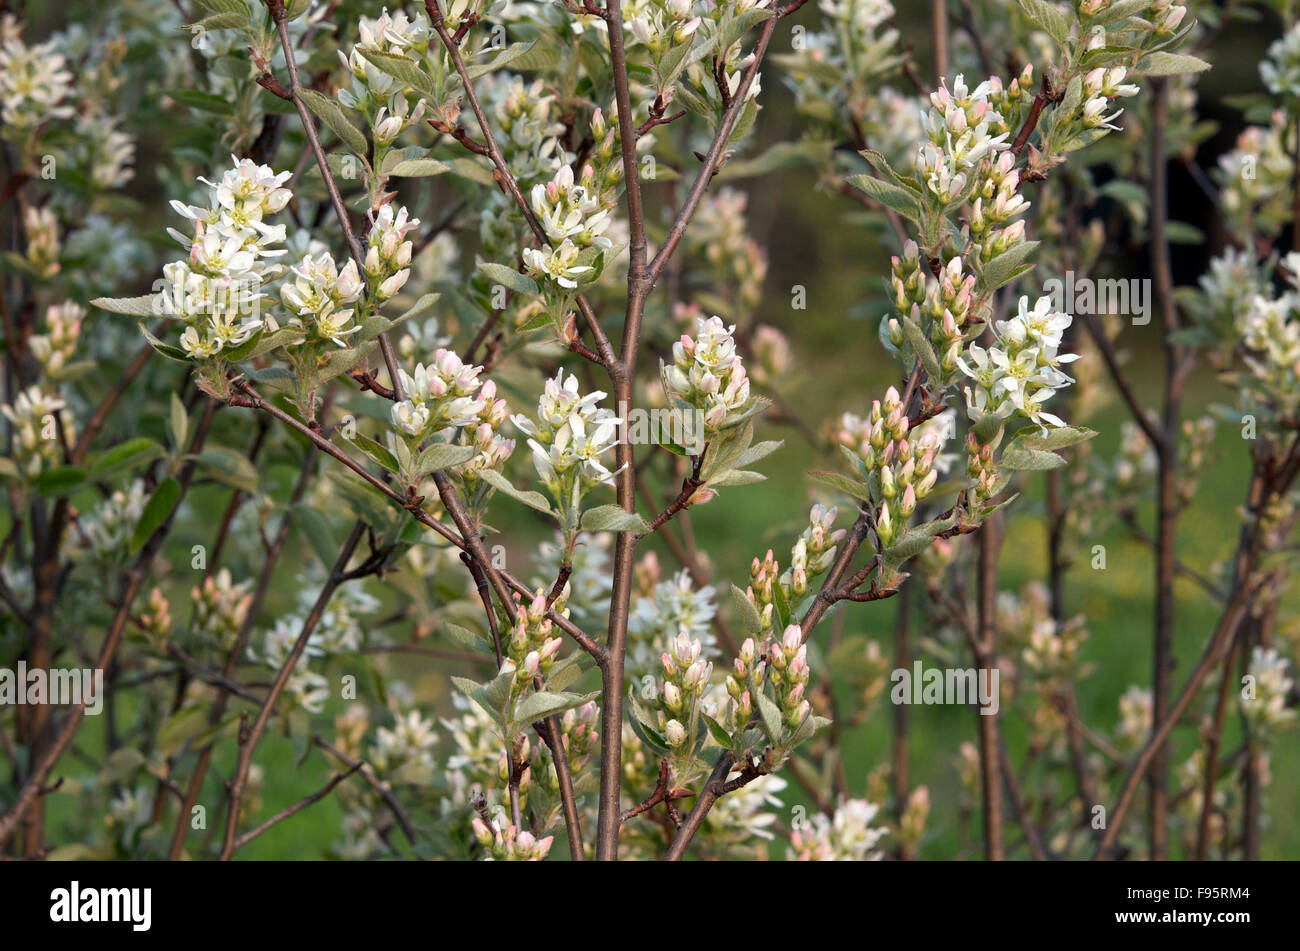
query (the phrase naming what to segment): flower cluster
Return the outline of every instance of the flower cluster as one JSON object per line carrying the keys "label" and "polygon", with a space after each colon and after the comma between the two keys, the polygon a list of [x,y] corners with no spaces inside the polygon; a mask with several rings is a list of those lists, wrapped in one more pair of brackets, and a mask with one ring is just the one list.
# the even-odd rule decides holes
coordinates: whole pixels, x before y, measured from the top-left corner
{"label": "flower cluster", "polygon": [[535,184],[531,193],[530,204],[549,240],[556,244],[568,241],[581,248],[592,246],[603,249],[611,248],[612,242],[604,234],[611,222],[609,210],[601,207],[590,191],[594,178],[594,171],[590,165],[584,167],[581,180],[575,182],[573,169],[566,164],[558,170],[550,182]]}
{"label": "flower cluster", "polygon": [[1260,64],[1259,71],[1265,85],[1274,95],[1291,99],[1300,99],[1300,23],[1297,23],[1282,37],[1269,46],[1266,57]]}
{"label": "flower cluster", "polygon": [[50,119],[71,117],[74,113],[73,106],[65,102],[70,93],[73,75],[66,67],[66,59],[53,41],[28,46],[22,41],[15,16],[6,12],[0,22],[0,118],[5,126],[18,130],[28,130]]}
{"label": "flower cluster", "polygon": [[450,428],[475,427],[482,421],[488,422],[502,416],[505,412],[504,401],[497,403],[495,382],[479,380],[483,367],[465,364],[454,351],[443,349],[437,351],[428,365],[417,364],[412,374],[399,368],[399,376],[406,398],[391,405],[390,416],[395,429],[414,443]]}
{"label": "flower cluster", "polygon": [[280,286],[280,297],[291,313],[290,325],[306,330],[311,338],[329,341],[340,347],[347,346],[345,338],[361,330],[353,321],[354,311],[344,306],[356,302],[360,297],[363,287],[355,261],[349,260],[341,272],[328,251],[306,253],[298,264],[291,269],[293,280]]}
{"label": "flower cluster", "polygon": [[511,417],[512,422],[527,437],[537,474],[560,505],[568,505],[575,485],[580,494],[599,484],[612,484],[614,474],[603,463],[602,456],[618,444],[620,419],[611,411],[596,405],[607,395],[601,391],[580,395],[576,375],[566,376],[561,368],[554,377],[547,380],[539,401],[535,421],[521,414]]}
{"label": "flower cluster", "polygon": [[1257,232],[1264,236],[1277,235],[1293,221],[1291,198],[1292,163],[1290,147],[1293,121],[1285,110],[1279,109],[1273,112],[1267,125],[1248,125],[1238,136],[1235,148],[1220,156],[1214,175],[1220,187],[1220,207],[1225,220],[1242,240]]}
{"label": "flower cluster", "polygon": [[[682,570],[669,578],[657,580],[658,567],[652,551],[638,563],[637,575],[638,587],[642,592],[633,601],[629,621],[629,645],[626,666],[633,676],[650,672],[671,640],[683,632],[691,639],[701,641],[705,658],[716,654],[716,637],[711,627],[716,610],[713,586],[696,587],[688,571]],[[647,585],[641,581],[648,568],[656,579]]]}
{"label": "flower cluster", "polygon": [[583,167],[581,178],[576,181],[571,166],[564,165],[560,167],[549,182],[535,184],[531,192],[530,205],[550,243],[544,248],[524,248],[522,256],[529,273],[544,280],[551,280],[564,291],[574,290],[580,281],[587,281],[596,277],[601,260],[599,254],[612,247],[613,241],[605,234],[612,222],[610,208],[600,201],[596,173],[591,163]]}
{"label": "flower cluster", "polygon": [[829,817],[820,812],[811,817],[807,828],[792,832],[787,854],[789,859],[803,861],[861,861],[881,858],[881,853],[874,848],[887,831],[883,828],[871,826],[880,808],[874,804],[862,799],[842,799],[836,806],[833,816]]}
{"label": "flower cluster", "polygon": [[1256,727],[1275,728],[1296,719],[1296,711],[1289,706],[1291,690],[1295,683],[1288,670],[1288,661],[1278,650],[1256,646],[1252,650],[1247,673],[1253,680],[1253,694],[1243,692],[1241,703],[1243,714]]}
{"label": "flower cluster", "polygon": [[162,297],[164,313],[179,317],[187,326],[181,337],[181,348],[195,360],[209,359],[250,339],[265,323],[259,316],[262,283],[278,274],[280,268],[267,262],[286,253],[275,246],[285,240],[285,225],[268,225],[264,218],[283,209],[293,196],[283,185],[292,173],[277,173],[248,159],[234,160],[234,167],[225,173],[218,184],[199,178],[209,189],[208,206],[195,206],[172,200],[172,209],[194,222],[195,232],[192,240],[171,228],[169,233],[190,250],[188,258],[163,267],[170,288]]}
{"label": "flower cluster", "polygon": [[966,388],[967,408],[973,418],[992,413],[1004,419],[1018,414],[1043,428],[1066,426],[1063,419],[1042,409],[1042,404],[1059,389],[1073,382],[1058,366],[1078,358],[1077,354],[1058,354],[1064,330],[1073,322],[1070,316],[1053,310],[1051,297],[1040,297],[1031,310],[1028,296],[1020,298],[1018,314],[1009,320],[997,321],[994,328],[998,344],[986,349],[973,342],[957,365],[975,384]]}

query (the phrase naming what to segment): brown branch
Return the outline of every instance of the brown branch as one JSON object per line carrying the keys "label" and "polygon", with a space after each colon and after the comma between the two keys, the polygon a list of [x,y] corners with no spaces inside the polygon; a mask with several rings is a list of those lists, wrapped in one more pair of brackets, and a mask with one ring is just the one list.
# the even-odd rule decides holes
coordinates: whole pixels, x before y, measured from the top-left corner
{"label": "brown branch", "polygon": [[240,835],[235,841],[234,848],[239,849],[277,824],[294,815],[328,795],[339,784],[361,769],[362,763],[358,762],[345,772],[336,774],[323,788],[287,807],[258,826]]}

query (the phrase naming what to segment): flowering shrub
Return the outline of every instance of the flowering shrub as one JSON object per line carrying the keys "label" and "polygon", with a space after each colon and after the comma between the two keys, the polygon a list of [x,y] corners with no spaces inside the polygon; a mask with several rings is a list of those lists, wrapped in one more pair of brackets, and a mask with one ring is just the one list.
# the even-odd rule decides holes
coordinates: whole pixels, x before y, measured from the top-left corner
{"label": "flowering shrub", "polygon": [[[47,33],[8,14],[0,23],[0,92],[5,148],[4,400],[3,656],[42,673],[91,655],[136,724],[83,762],[66,757],[95,700],[0,707],[17,758],[0,798],[0,843],[25,856],[232,857],[281,821],[304,822],[327,795],[343,813],[328,854],[508,860],[721,857],[845,860],[924,857],[979,804],[985,857],[1257,856],[1273,739],[1294,723],[1294,627],[1283,609],[1300,471],[1300,255],[1287,232],[1300,173],[1291,142],[1300,119],[1300,23],[1270,46],[1246,128],[1209,178],[1192,157],[1211,132],[1197,122],[1196,87],[1226,20],[1167,0],[971,0],[922,25],[885,0],[565,0],[543,3],[196,0],[162,8],[129,0]],[[838,347],[873,352],[849,389],[820,393],[831,418],[809,424],[798,381],[820,382],[804,336],[807,286],[795,287],[792,319],[769,279],[793,248],[760,242],[754,196],[772,174],[846,214],[824,227],[887,249],[888,264],[862,261],[852,280],[884,292],[832,323]],[[1103,570],[1112,526],[1156,548],[1152,685],[1124,692],[1110,729],[1085,726],[1079,685],[1123,676],[1093,660],[1094,625],[1066,609],[1072,561]],[[1222,573],[1198,569],[1175,549],[1177,521],[1213,469],[1216,420],[1242,427],[1251,464],[1237,547]],[[1139,343],[1137,312],[1058,292],[1078,272],[1090,288],[1140,247],[1149,247],[1165,370],[1159,413],[1148,411],[1117,348]],[[1193,167],[1232,239],[1198,281],[1175,289],[1168,246],[1194,228],[1169,221],[1168,164]],[[906,703],[960,704],[976,710],[976,742],[956,745],[951,796],[908,778]],[[1202,587],[1220,615],[1178,690],[1173,681],[1174,586],[1180,574]],[[1009,514],[1047,526],[1046,583],[998,576]],[[892,721],[894,757],[862,777],[845,764],[848,731]],[[1185,420],[1183,385],[1198,362],[1219,375],[1232,403]],[[110,817],[61,842],[47,817],[66,795]],[[969,673],[994,693],[933,699],[922,666]],[[270,770],[316,774],[337,771],[297,803],[271,803]],[[743,526],[750,571],[726,561],[725,533],[696,531],[718,509]],[[930,30],[933,82],[905,39],[911,29]],[[184,255],[158,253],[148,229],[165,218]],[[1170,736],[1186,719],[1202,723],[1204,742],[1186,750]],[[1240,754],[1226,749],[1224,720],[1239,711]],[[159,103],[177,127],[145,129]],[[1115,394],[1130,422],[1097,412]],[[785,425],[801,442],[765,437]],[[51,798],[52,779],[80,776]]]}

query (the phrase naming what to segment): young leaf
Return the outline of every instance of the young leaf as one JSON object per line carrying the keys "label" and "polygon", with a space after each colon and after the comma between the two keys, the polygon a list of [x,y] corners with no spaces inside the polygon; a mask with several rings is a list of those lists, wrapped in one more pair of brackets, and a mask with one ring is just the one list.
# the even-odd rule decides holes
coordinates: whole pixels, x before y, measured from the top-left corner
{"label": "young leaf", "polygon": [[601,531],[624,532],[632,531],[645,533],[649,531],[649,526],[638,514],[627,512],[617,505],[609,504],[583,511],[580,528],[584,531],[593,532]]}
{"label": "young leaf", "polygon": [[135,528],[130,546],[133,553],[139,551],[158,528],[171,514],[180,498],[181,491],[179,483],[173,478],[168,478],[159,484],[145,506],[140,519]]}

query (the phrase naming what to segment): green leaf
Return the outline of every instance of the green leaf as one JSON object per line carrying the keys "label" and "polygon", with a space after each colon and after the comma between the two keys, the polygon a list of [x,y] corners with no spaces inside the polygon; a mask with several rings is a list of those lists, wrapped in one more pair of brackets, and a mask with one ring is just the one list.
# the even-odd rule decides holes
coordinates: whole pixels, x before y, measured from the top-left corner
{"label": "green leaf", "polygon": [[997,438],[1003,427],[1004,420],[995,413],[985,413],[972,426],[971,431],[980,445],[987,445]]}
{"label": "green leaf", "polygon": [[529,52],[536,41],[513,43],[497,53],[492,59],[485,63],[468,67],[466,72],[471,80],[505,66]]}
{"label": "green leaf", "polygon": [[917,194],[904,188],[881,180],[872,175],[864,174],[850,176],[847,180],[850,185],[913,222],[917,222],[923,212]]}
{"label": "green leaf", "polygon": [[364,134],[352,124],[346,116],[341,107],[335,100],[309,89],[300,89],[297,94],[312,113],[316,115],[326,126],[332,130],[353,153],[363,158],[367,155],[368,150]]}
{"label": "green leaf", "polygon": [[609,504],[583,511],[580,528],[584,531],[593,532],[603,531],[624,532],[630,531],[644,533],[649,531],[649,526],[638,514],[627,512],[618,505]]}
{"label": "green leaf", "polygon": [[809,477],[823,484],[863,501],[871,502],[870,490],[867,484],[854,481],[845,476],[831,471],[816,470],[808,473]]}
{"label": "green leaf", "polygon": [[747,634],[758,634],[761,628],[761,617],[758,611],[745,592],[733,583],[731,587],[732,600],[740,617],[742,627]]}
{"label": "green leaf", "polygon": [[942,379],[943,375],[938,359],[931,342],[919,325],[909,316],[903,315],[901,321],[905,338],[924,369],[929,379],[937,385]]}
{"label": "green leaf", "polygon": [[1048,430],[1046,434],[1036,432],[1021,435],[1009,445],[1008,449],[1014,448],[1029,450],[1056,450],[1077,444],[1094,438],[1098,433],[1085,427],[1062,427]]}
{"label": "green leaf", "polygon": [[143,323],[139,323],[138,326],[146,340],[155,351],[167,358],[175,361],[188,364],[192,362],[183,349],[167,344],[155,337]]}
{"label": "green leaf", "polygon": [[525,295],[534,296],[539,293],[538,285],[529,277],[507,266],[490,262],[484,262],[479,265],[479,270],[493,282]]}
{"label": "green leaf", "polygon": [[756,698],[761,718],[769,739],[775,745],[780,745],[783,735],[780,710],[764,691],[758,691]]}
{"label": "green leaf", "polygon": [[1053,452],[1042,450],[1019,448],[1008,446],[997,460],[997,466],[1001,469],[1007,469],[1015,471],[1040,471],[1058,468],[1067,465],[1067,460]]}
{"label": "green leaf", "polygon": [[251,494],[256,494],[260,479],[256,467],[243,453],[227,447],[217,446],[209,446],[193,458],[215,478],[220,481]]}
{"label": "green leaf", "polygon": [[293,506],[293,517],[311,545],[315,553],[325,567],[332,568],[339,555],[339,546],[333,535],[327,518],[316,507],[302,503]]}
{"label": "green leaf", "polygon": [[550,504],[545,497],[538,492],[518,489],[502,475],[494,470],[488,469],[482,469],[479,474],[482,479],[490,485],[502,492],[545,514],[555,516]]}
{"label": "green leaf", "polygon": [[984,291],[993,291],[1009,283],[1032,267],[1025,262],[1040,243],[1036,241],[1026,241],[996,256],[983,266],[980,276]]}
{"label": "green leaf", "polygon": [[717,49],[720,54],[725,52],[731,45],[739,40],[754,27],[775,15],[775,10],[757,8],[752,8],[729,20],[720,32],[717,44]]}
{"label": "green leaf", "polygon": [[84,468],[68,465],[62,465],[43,471],[34,481],[34,486],[43,495],[58,495],[65,494],[85,481],[87,473]]}
{"label": "green leaf", "polygon": [[451,170],[447,164],[437,160],[428,158],[421,159],[408,159],[394,163],[392,167],[386,170],[385,174],[400,177],[429,177],[443,174]]}
{"label": "green leaf", "polygon": [[431,473],[464,463],[473,457],[475,450],[473,446],[466,446],[444,443],[435,443],[421,452],[414,462],[412,477],[414,482]]}
{"label": "green leaf", "polygon": [[90,301],[91,305],[110,312],[137,317],[159,316],[163,313],[159,305],[160,294],[149,294],[143,296],[127,298],[113,298],[99,297]]}
{"label": "green leaf", "polygon": [[519,723],[532,723],[546,718],[551,715],[584,705],[599,694],[550,693],[545,691],[536,691],[518,704],[514,711],[514,720]]}
{"label": "green leaf", "polygon": [[154,440],[147,437],[136,437],[109,449],[99,455],[91,467],[89,478],[99,480],[116,473],[134,468],[160,457],[165,454],[164,448]]}
{"label": "green leaf", "polygon": [[933,543],[934,539],[933,534],[917,532],[908,530],[886,550],[885,560],[888,565],[896,567],[923,551]]}
{"label": "green leaf", "polygon": [[359,449],[384,469],[393,472],[397,472],[399,468],[398,462],[394,455],[385,447],[368,436],[359,433],[347,440]]}
{"label": "green leaf", "polygon": [[[179,89],[165,91],[165,95],[179,103],[199,111],[228,117],[234,115],[234,104],[229,98],[196,90]],[[247,23],[247,16],[243,22]]]}
{"label": "green leaf", "polygon": [[1152,0],[1115,0],[1110,6],[1087,19],[1088,25],[1104,25],[1115,22],[1132,15],[1142,13],[1152,5]]}
{"label": "green leaf", "polygon": [[1046,31],[1057,43],[1063,46],[1068,42],[1071,28],[1075,21],[1072,14],[1067,14],[1055,5],[1044,0],[1019,0],[1019,5],[1029,19]]}
{"label": "green leaf", "polygon": [[180,483],[174,478],[168,478],[158,485],[146,504],[134,531],[130,547],[132,552],[138,551],[171,514],[178,502],[181,494]]}
{"label": "green leaf", "polygon": [[1129,71],[1130,76],[1167,76],[1200,72],[1210,69],[1210,64],[1192,55],[1163,52],[1154,52],[1138,62],[1135,68]]}
{"label": "green leaf", "polygon": [[208,711],[201,705],[184,707],[166,720],[159,730],[155,743],[155,749],[163,757],[169,757],[179,751],[189,739],[197,734],[208,724]]}
{"label": "green leaf", "polygon": [[392,322],[395,325],[419,315],[426,311],[441,297],[441,293],[433,292],[422,295],[412,306]]}
{"label": "green leaf", "polygon": [[169,427],[170,436],[174,447],[180,447],[185,445],[188,435],[188,416],[183,403],[173,391],[170,398]]}
{"label": "green leaf", "polygon": [[433,82],[414,61],[399,55],[364,49],[357,47],[357,51],[376,68],[398,80],[405,86],[425,94],[432,92]]}
{"label": "green leaf", "polygon": [[701,714],[711,735],[715,742],[724,749],[732,750],[732,740],[730,736],[718,721],[706,714]]}

